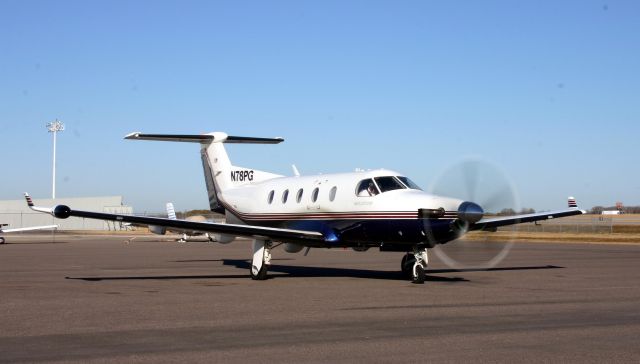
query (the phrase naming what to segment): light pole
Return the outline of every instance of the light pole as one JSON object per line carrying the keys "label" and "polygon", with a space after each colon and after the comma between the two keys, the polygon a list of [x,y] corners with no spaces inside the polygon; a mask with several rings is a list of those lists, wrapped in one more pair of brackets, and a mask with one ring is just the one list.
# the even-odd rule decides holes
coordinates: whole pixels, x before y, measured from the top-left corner
{"label": "light pole", "polygon": [[56,169],[56,136],[59,131],[64,131],[64,124],[56,119],[54,122],[50,122],[46,125],[49,132],[53,133],[53,167],[52,188],[52,199],[55,199]]}

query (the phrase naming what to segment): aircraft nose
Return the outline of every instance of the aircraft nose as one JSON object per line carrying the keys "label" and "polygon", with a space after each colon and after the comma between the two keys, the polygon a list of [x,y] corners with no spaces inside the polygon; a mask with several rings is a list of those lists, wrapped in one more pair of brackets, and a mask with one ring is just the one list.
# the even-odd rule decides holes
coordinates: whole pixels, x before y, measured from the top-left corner
{"label": "aircraft nose", "polygon": [[467,222],[472,224],[478,222],[483,216],[484,212],[482,208],[477,204],[473,202],[465,201],[459,205],[458,210],[458,217],[463,220]]}

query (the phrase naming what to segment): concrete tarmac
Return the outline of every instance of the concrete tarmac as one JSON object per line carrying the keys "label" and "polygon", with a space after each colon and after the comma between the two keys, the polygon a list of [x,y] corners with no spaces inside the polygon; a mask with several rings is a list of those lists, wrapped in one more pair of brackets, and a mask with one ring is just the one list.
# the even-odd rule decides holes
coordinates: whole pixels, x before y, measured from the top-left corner
{"label": "concrete tarmac", "polygon": [[[432,256],[426,285],[414,285],[402,279],[398,271],[402,254],[343,250],[312,250],[308,256],[289,254],[276,247],[268,281],[251,281],[249,275],[250,241],[241,241],[226,245],[197,242],[182,244],[143,235],[125,243],[125,237],[24,236],[7,234],[7,245],[0,246],[0,362],[407,362],[640,362],[640,245],[517,243],[496,269],[454,271]],[[483,255],[484,244],[465,245],[467,256]]]}

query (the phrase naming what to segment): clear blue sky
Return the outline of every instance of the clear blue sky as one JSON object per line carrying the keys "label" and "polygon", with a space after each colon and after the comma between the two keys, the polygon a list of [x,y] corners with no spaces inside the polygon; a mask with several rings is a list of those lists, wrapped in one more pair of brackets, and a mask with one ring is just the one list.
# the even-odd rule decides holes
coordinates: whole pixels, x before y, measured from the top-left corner
{"label": "clear blue sky", "polygon": [[640,134],[640,1],[99,1],[0,1],[0,146],[3,170],[0,185],[0,199],[17,199],[27,190],[37,199],[51,197],[51,137],[44,124],[59,117],[68,129],[58,136],[58,197],[121,195],[137,211],[162,211],[165,201],[173,201],[179,210],[208,207],[197,145],[124,141],[121,137],[132,131],[159,133],[197,133],[221,130],[233,135],[285,137],[286,142],[276,146],[230,146],[230,155],[236,164],[290,175],[290,163],[295,163],[302,173],[345,172],[357,167],[398,169],[426,188],[440,172],[467,156],[477,156],[496,164],[508,174],[518,189],[522,206],[544,209],[564,207],[567,195],[575,195],[582,206],[612,205],[619,200],[629,205],[640,204],[639,138]]}

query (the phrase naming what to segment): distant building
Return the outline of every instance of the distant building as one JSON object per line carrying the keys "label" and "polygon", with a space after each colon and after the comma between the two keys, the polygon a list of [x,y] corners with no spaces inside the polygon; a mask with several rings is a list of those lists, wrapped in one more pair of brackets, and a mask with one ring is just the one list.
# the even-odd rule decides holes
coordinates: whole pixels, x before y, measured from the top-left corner
{"label": "distant building", "polygon": [[[66,219],[56,219],[52,216],[47,214],[35,212],[29,209],[24,199],[19,200],[12,200],[0,201],[0,223],[7,224],[15,228],[41,225],[56,224],[60,225],[59,230],[123,230],[127,227],[118,222],[114,222],[73,217]],[[104,197],[62,198],[56,198],[55,200],[34,198],[35,204],[39,206],[54,206],[60,204],[71,206],[74,209],[101,212],[125,214],[132,214],[134,208],[123,205],[123,196],[106,196]]]}
{"label": "distant building", "polygon": [[602,215],[620,215],[621,213],[621,211],[619,210],[611,210],[609,211],[602,211]]}

